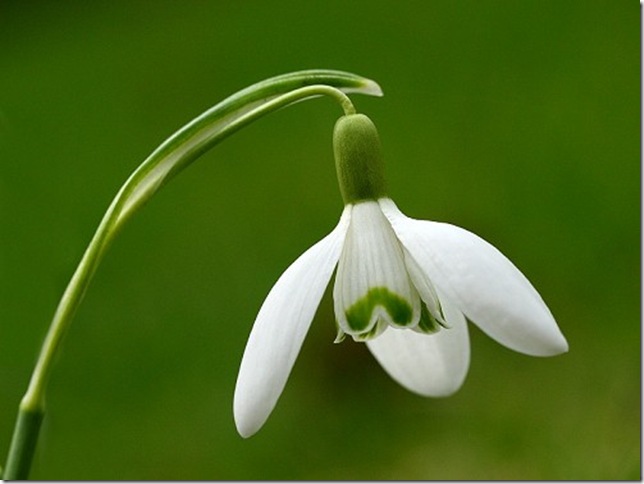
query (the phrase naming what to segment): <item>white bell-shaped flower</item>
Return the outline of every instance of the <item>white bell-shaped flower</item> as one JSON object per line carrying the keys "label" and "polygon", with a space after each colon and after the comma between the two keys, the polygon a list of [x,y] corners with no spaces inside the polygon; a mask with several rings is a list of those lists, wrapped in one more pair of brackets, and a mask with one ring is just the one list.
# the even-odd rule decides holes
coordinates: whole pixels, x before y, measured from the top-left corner
{"label": "white bell-shaped flower", "polygon": [[568,345],[542,298],[522,273],[494,247],[474,234],[450,224],[416,220],[406,217],[386,195],[378,136],[374,124],[364,115],[349,115],[338,120],[334,135],[334,145],[339,182],[345,205],[340,221],[332,232],[297,259],[282,275],[269,293],[257,316],[243,356],[234,397],[234,414],[238,432],[245,438],[258,431],[271,413],[284,387],[324,292],[337,266],[333,295],[340,342],[347,334],[357,341],[365,341],[370,351],[389,375],[405,388],[420,395],[437,397],[451,395],[463,384],[469,365],[469,342],[466,317],[498,342],[513,350],[535,356],[550,356],[568,351]]}

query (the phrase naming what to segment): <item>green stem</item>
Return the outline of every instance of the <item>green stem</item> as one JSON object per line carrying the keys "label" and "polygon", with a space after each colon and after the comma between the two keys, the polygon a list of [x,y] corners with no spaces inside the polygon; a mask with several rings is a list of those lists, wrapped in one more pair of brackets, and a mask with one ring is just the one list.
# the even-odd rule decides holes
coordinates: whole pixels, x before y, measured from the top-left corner
{"label": "green stem", "polygon": [[36,446],[40,428],[44,415],[44,408],[38,408],[33,409],[25,407],[21,404],[7,461],[7,466],[4,472],[3,479],[8,480],[25,479],[28,477],[29,471]]}
{"label": "green stem", "polygon": [[350,100],[342,91],[381,96],[381,90],[375,82],[352,74],[335,71],[314,70],[293,73],[268,79],[236,93],[204,113],[179,130],[155,150],[134,172],[119,191],[108,209],[69,283],[60,301],[49,328],[27,390],[21,402],[3,478],[7,480],[27,479],[45,407],[45,392],[55,354],[58,350],[91,279],[111,242],[127,220],[172,178],[206,151],[240,129],[267,114],[304,99],[326,95],[338,101],[346,114],[354,114],[355,110]]}

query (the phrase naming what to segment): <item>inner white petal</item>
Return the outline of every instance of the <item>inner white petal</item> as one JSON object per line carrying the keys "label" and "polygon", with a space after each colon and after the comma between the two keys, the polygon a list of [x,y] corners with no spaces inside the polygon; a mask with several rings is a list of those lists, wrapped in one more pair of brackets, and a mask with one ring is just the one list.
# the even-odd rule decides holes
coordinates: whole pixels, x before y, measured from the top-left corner
{"label": "inner white petal", "polygon": [[418,323],[420,316],[420,298],[407,273],[403,250],[389,222],[385,217],[378,203],[373,200],[354,204],[351,220],[340,259],[334,287],[334,295],[336,319],[342,331],[353,336],[358,336],[370,333],[377,321],[397,327],[413,327]]}
{"label": "inner white petal", "polygon": [[405,264],[410,278],[419,294],[420,298],[425,304],[431,315],[442,324],[446,322],[442,311],[440,301],[435,288],[427,273],[423,271],[408,251],[403,246],[404,258]]}

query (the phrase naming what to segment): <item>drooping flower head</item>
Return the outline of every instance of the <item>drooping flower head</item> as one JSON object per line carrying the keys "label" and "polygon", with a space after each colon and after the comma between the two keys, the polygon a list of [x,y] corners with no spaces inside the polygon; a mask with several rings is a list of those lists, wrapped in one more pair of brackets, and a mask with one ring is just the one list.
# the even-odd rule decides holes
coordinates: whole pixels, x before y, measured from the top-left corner
{"label": "drooping flower head", "polygon": [[234,414],[238,432],[245,438],[258,431],[271,413],[284,387],[324,292],[337,266],[333,293],[338,343],[348,335],[358,342],[364,342],[385,371],[402,386],[420,395],[437,397],[451,395],[462,385],[469,366],[469,342],[466,317],[498,342],[516,351],[535,356],[551,356],[567,351],[567,342],[541,297],[521,272],[493,246],[468,231],[449,224],[411,219],[402,214],[386,193],[382,156],[377,130],[369,118],[359,113],[339,118],[334,131],[334,150],[338,179],[345,206],[338,224],[332,232],[305,252],[285,271],[270,291],[258,314],[243,356],[234,397]]}

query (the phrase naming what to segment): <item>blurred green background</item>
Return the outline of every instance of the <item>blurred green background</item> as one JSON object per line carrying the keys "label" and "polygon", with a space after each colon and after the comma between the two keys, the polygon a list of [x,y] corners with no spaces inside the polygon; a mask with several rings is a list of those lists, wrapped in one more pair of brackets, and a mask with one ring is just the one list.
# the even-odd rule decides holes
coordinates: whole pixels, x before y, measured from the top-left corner
{"label": "blurred green background", "polygon": [[391,195],[409,216],[451,222],[469,229],[495,244],[519,266],[543,295],[570,343],[570,353],[550,359],[531,358],[503,348],[471,325],[472,366],[462,391],[447,399],[424,399],[402,390],[381,370],[363,345],[348,341],[335,346],[332,301],[327,292],[281,400],[262,431],[247,441],[237,435],[232,418],[232,394],[245,341],[264,296],[290,262],[334,227],[342,208],[333,166],[331,132],[341,109],[328,99],[302,103],[265,118],[221,144],[169,185],[125,229],[102,264],[70,331],[50,383],[47,414],[31,477],[38,479],[640,479],[640,191],[639,4],[631,1],[193,1],[15,1],[0,3],[0,462],[5,460],[17,408],[57,301],[109,202],[129,173],[169,134],[226,96],[263,78],[304,68],[331,68],[351,71],[377,80],[386,92],[383,99],[352,96],[358,109],[373,118],[381,133]]}

